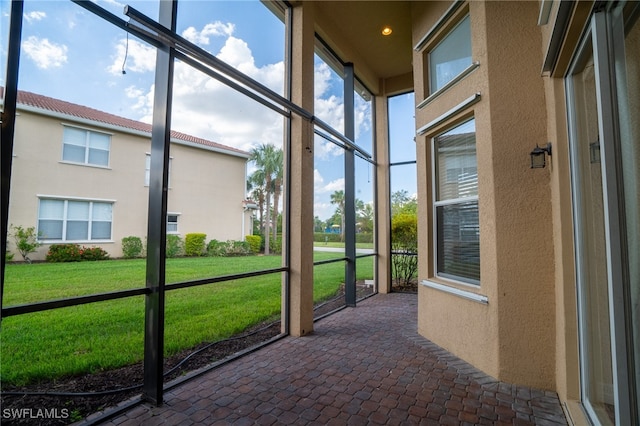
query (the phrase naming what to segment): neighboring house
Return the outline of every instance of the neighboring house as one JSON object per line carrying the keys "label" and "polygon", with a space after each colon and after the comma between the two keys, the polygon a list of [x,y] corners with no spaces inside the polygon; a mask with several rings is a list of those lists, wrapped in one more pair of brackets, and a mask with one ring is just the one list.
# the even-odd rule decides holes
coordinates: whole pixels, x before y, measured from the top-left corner
{"label": "neighboring house", "polygon": [[[12,184],[10,199],[9,224],[36,228],[43,246],[31,258],[42,260],[51,244],[72,243],[103,248],[113,257],[121,256],[121,238],[135,235],[144,241],[147,231],[147,220],[151,126],[146,124],[67,102],[27,92],[20,92],[13,153]],[[244,151],[174,131],[171,136],[167,226],[167,233],[184,236],[188,233],[205,233],[208,240],[241,240],[252,231],[252,204],[246,201],[246,164],[250,155]],[[10,237],[8,250],[15,251]]]}

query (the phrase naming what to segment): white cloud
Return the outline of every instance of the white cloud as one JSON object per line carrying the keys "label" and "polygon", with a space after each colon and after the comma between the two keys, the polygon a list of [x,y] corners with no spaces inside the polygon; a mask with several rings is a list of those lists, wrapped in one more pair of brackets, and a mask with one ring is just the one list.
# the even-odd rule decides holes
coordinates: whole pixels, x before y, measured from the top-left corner
{"label": "white cloud", "polygon": [[68,47],[62,44],[56,44],[45,38],[39,38],[35,36],[29,36],[22,44],[22,49],[29,58],[34,61],[37,67],[41,69],[46,69],[60,67],[67,62],[67,55]]}
{"label": "white cloud", "polygon": [[325,94],[329,90],[330,86],[331,75],[331,71],[329,67],[326,63],[321,63],[316,65],[314,71],[314,95],[318,98]]}
{"label": "white cloud", "polygon": [[105,3],[118,9],[123,10],[125,6],[126,5],[115,0],[101,0]]}
{"label": "white cloud", "polygon": [[[281,146],[283,138],[283,120],[282,116],[231,89],[197,70],[181,62],[176,62],[174,72],[172,128],[186,133],[247,151],[258,144],[269,143]],[[282,62],[261,67],[256,67],[251,51],[244,41],[231,36],[227,39],[218,56],[225,61],[278,93],[282,93],[284,66]],[[135,109],[139,111],[142,121],[150,122],[152,117],[153,87],[145,88],[128,87],[126,94],[137,101]],[[130,40],[129,57],[136,64],[141,64],[140,69],[151,71],[155,65],[155,61],[136,61],[141,52],[146,58],[146,51],[133,48]],[[108,69],[114,73],[121,73],[122,61],[124,54],[123,44],[119,44],[113,65]],[[126,71],[135,71],[137,67],[126,65]]]}
{"label": "white cloud", "polygon": [[153,90],[147,93],[133,85],[125,88],[125,94],[127,98],[135,100],[135,104],[131,108],[145,115],[150,117],[152,113],[152,109],[148,108],[148,107],[153,105]]}
{"label": "white cloud", "polygon": [[330,182],[322,188],[321,193],[328,193],[332,194],[336,191],[344,190],[344,178],[340,178]]}
{"label": "white cloud", "polygon": [[331,217],[335,213],[336,206],[330,203],[330,198],[328,197],[336,191],[344,190],[344,179],[342,178],[337,179],[325,184],[324,179],[321,174],[317,169],[314,169],[314,215],[324,219]]}
{"label": "white cloud", "polygon": [[128,44],[126,39],[121,39],[116,46],[116,51],[112,56],[113,63],[108,67],[108,71],[112,74],[122,74],[123,65],[126,72],[134,72],[141,73],[155,71],[156,55],[156,49],[152,47],[135,40],[129,39]]}
{"label": "white cloud", "polygon": [[330,182],[325,184],[324,179],[318,170],[319,169],[314,169],[314,192],[317,194],[333,193],[336,191],[344,190],[344,178],[339,178]]}
{"label": "white cloud", "polygon": [[316,135],[314,141],[314,155],[317,160],[326,161],[332,161],[336,159],[334,158],[340,156],[344,153],[341,147],[321,137]]}
{"label": "white cloud", "polygon": [[318,169],[314,169],[314,192],[317,193],[319,188],[323,187],[324,185],[324,180]]}
{"label": "white cloud", "polygon": [[31,11],[33,12],[26,13],[25,12],[24,17],[28,23],[32,23],[38,21],[40,21],[46,18],[46,13],[42,11]]}
{"label": "white cloud", "polygon": [[196,44],[204,45],[208,45],[210,41],[209,36],[231,36],[235,30],[235,25],[231,23],[227,23],[225,24],[219,21],[215,22],[206,24],[200,32],[193,27],[192,26],[183,31],[182,36],[189,41]]}

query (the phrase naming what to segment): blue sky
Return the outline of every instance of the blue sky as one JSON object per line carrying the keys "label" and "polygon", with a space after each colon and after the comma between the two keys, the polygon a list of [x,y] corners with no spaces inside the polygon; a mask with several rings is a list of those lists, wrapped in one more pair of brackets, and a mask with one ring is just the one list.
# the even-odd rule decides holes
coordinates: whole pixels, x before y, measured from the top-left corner
{"label": "blue sky", "polygon": [[[140,121],[151,122],[155,49],[130,35],[127,43],[126,33],[70,2],[53,0],[49,1],[25,1],[19,89],[65,100]],[[182,1],[178,11],[178,33],[278,93],[282,93],[284,77],[284,26],[270,11],[257,1]],[[282,147],[282,117],[181,63],[175,66],[173,129],[245,150],[262,143],[271,143]],[[323,219],[330,217],[336,208],[329,203],[330,193],[343,188],[344,178],[341,150],[323,141],[316,141],[315,193],[315,214]],[[316,115],[339,130],[343,128],[343,104],[342,81],[325,64],[317,60],[315,73]],[[412,141],[415,128],[413,124],[413,96],[403,96],[394,109],[398,121],[392,139]],[[0,34],[3,40],[0,46],[0,86],[5,84],[7,31],[10,1],[2,0],[0,4]],[[358,98],[356,135],[359,140],[371,140],[371,109]],[[370,167],[358,164],[357,197],[368,203],[372,200]],[[158,16],[157,1],[133,1],[126,3],[154,19]],[[124,4],[114,0],[96,0],[97,4],[125,20]],[[415,193],[415,176],[401,177],[397,175],[394,187],[406,179],[410,195]],[[415,145],[403,145],[400,149],[415,159]]]}

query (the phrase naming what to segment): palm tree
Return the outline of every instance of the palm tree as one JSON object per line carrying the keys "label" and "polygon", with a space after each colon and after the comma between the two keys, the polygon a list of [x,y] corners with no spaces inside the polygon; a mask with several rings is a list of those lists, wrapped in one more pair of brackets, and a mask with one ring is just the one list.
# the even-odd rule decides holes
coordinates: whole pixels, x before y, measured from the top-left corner
{"label": "palm tree", "polygon": [[247,189],[251,194],[254,201],[257,201],[259,214],[259,225],[261,235],[264,231],[264,223],[263,221],[265,205],[265,200],[264,175],[262,170],[256,170],[249,178],[247,182]]}
{"label": "palm tree", "polygon": [[331,204],[335,204],[338,206],[336,210],[340,213],[341,219],[341,228],[340,232],[341,236],[341,242],[344,242],[344,238],[345,216],[345,207],[344,190],[339,190],[331,194]]}
{"label": "palm tree", "polygon": [[264,176],[264,181],[266,212],[264,236],[265,236],[265,254],[268,255],[270,247],[270,237],[271,211],[271,194],[273,191],[273,182],[278,166],[278,157],[276,148],[270,144],[263,144],[251,150],[250,160],[254,161],[258,169],[254,174],[260,172],[259,176]]}
{"label": "palm tree", "polygon": [[274,211],[273,220],[273,236],[275,242],[277,239],[277,234],[279,210],[279,204],[280,198],[282,191],[284,167],[284,160],[283,153],[282,149],[277,149],[274,154],[274,165],[275,167],[273,179],[273,188],[274,200],[273,213]]}
{"label": "palm tree", "polygon": [[370,203],[365,203],[357,199],[356,205],[358,216],[358,220],[360,224],[360,231],[369,233],[373,231],[373,220],[374,216],[373,205]]}

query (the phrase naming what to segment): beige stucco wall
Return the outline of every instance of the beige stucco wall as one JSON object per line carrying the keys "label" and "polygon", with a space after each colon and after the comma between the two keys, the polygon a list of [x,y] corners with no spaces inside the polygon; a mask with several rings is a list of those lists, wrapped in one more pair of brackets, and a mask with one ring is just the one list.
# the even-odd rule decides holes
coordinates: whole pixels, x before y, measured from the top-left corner
{"label": "beige stucco wall", "polygon": [[[468,9],[471,17],[472,59],[481,65],[473,72],[416,113],[418,128],[440,116],[477,92],[482,96],[479,102],[418,139],[419,193],[428,195],[420,199],[420,278],[425,279],[486,296],[489,303],[485,305],[423,286],[419,290],[419,331],[428,338],[497,378],[514,383],[549,389],[555,389],[555,277],[550,190],[549,181],[552,168],[529,170],[529,153],[536,144],[544,145],[547,141],[546,113],[543,81],[540,75],[542,63],[540,30],[537,24],[538,2],[469,2]],[[481,269],[481,284],[478,288],[434,277],[432,262],[430,152],[431,138],[469,115],[475,116],[479,190]],[[414,42],[441,17],[430,9],[419,5],[414,8]],[[416,91],[416,102],[421,102],[426,93],[426,55],[417,51],[414,55]],[[426,50],[439,39],[437,34]]]}
{"label": "beige stucco wall", "polygon": [[[38,226],[38,195],[113,201],[112,241],[99,243],[78,242],[83,245],[103,247],[113,257],[121,256],[120,240],[126,236],[138,236],[144,240],[147,230],[148,188],[145,184],[145,160],[150,148],[150,138],[75,122],[71,120],[21,110],[17,116],[10,201],[9,223],[25,227]],[[182,237],[191,232],[207,233],[207,240],[241,240],[251,232],[247,215],[243,210],[242,202],[245,194],[246,158],[222,154],[187,146],[172,143],[171,153],[172,160],[168,201],[168,212],[179,213],[178,232]],[[62,149],[63,123],[112,134],[109,168],[85,166],[62,162]],[[35,260],[44,258],[49,246],[45,244],[31,258]],[[17,254],[14,260],[21,260]],[[12,250],[11,240],[8,249]]]}

